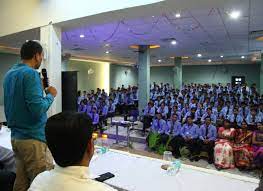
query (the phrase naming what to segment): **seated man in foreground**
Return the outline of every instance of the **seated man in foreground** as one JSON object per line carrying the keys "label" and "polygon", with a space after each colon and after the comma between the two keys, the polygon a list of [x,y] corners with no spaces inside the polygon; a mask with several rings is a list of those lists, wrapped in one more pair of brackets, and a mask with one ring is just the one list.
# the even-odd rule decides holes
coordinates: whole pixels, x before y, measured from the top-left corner
{"label": "seated man in foreground", "polygon": [[79,191],[85,191],[89,190],[96,191],[114,191],[114,189],[102,183],[96,182],[89,177],[89,164],[94,152],[94,145],[92,137],[92,132],[93,132],[91,119],[85,114],[79,113],[63,112],[65,113],[60,113],[49,118],[46,125],[46,134],[47,144],[53,156],[56,163],[55,168],[50,171],[46,171],[38,175],[31,184],[29,191],[70,191],[74,190]]}

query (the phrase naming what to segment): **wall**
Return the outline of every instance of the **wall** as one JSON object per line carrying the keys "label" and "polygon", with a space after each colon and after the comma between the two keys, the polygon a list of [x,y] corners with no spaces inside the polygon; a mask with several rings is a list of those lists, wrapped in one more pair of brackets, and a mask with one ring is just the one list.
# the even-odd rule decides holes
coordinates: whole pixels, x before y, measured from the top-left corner
{"label": "wall", "polygon": [[150,72],[151,83],[156,82],[157,84],[164,83],[168,83],[172,85],[173,85],[173,67],[164,66],[162,67],[151,67]]}
{"label": "wall", "polygon": [[[221,83],[225,84],[231,81],[231,76],[239,76],[237,75],[245,76],[248,84],[256,83],[259,89],[260,75],[260,64],[240,64],[238,65],[200,65],[196,66],[190,65],[189,66],[183,65],[183,83],[202,83],[200,84],[209,83]],[[137,75],[138,75],[136,70],[132,70],[130,75],[124,76],[124,71],[132,68],[130,67],[125,67],[117,65],[111,65],[111,70],[110,87],[116,88],[122,84],[127,85],[132,85],[137,84]],[[155,82],[159,84],[162,82],[167,83],[173,84],[173,67],[151,67],[151,83]]]}
{"label": "wall", "polygon": [[4,103],[3,84],[3,80],[6,73],[12,66],[20,61],[20,57],[17,55],[2,53],[0,53],[0,69],[1,67],[0,74],[0,105],[3,105]]}
{"label": "wall", "polygon": [[95,90],[98,88],[105,89],[106,92],[109,92],[109,78],[110,68],[109,63],[99,62],[90,62],[75,60],[69,60],[66,64],[66,66],[62,66],[65,68],[62,70],[71,71],[78,71],[78,89],[81,90],[88,90],[86,91]]}
{"label": "wall", "polygon": [[[126,88],[129,85],[133,86],[137,86],[138,82],[138,74],[137,69],[133,67],[120,65],[112,64],[110,66],[110,88],[114,88],[121,87],[123,84]],[[124,73],[127,72],[127,74]]]}
{"label": "wall", "polygon": [[225,84],[229,82],[231,82],[231,76],[245,76],[248,84],[249,85],[253,84],[251,83],[256,83],[259,88],[259,83],[260,69],[260,65],[258,64],[240,64],[238,65],[210,65],[188,66],[183,65],[183,83],[220,83],[218,82]]}

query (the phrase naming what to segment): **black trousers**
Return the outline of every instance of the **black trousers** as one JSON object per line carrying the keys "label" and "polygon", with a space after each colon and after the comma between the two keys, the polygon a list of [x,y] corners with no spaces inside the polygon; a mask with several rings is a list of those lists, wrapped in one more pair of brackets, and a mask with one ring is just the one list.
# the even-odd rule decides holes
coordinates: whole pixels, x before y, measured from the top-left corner
{"label": "black trousers", "polygon": [[161,134],[160,137],[161,140],[161,144],[166,145],[169,139],[169,135],[165,134]]}
{"label": "black trousers", "polygon": [[208,143],[204,143],[204,141],[199,139],[197,142],[197,144],[200,146],[198,146],[200,150],[199,149],[199,154],[202,151],[204,151],[208,153],[208,160],[212,162],[214,158],[214,152],[215,142],[213,141],[209,141]]}
{"label": "black trousers", "polygon": [[152,120],[153,120],[153,117],[151,116],[144,116],[143,119],[143,131],[145,132],[146,129],[150,128]]}
{"label": "black trousers", "polygon": [[187,146],[191,154],[191,156],[195,156],[200,154],[200,148],[198,144],[198,139],[191,139],[187,141],[185,139],[184,142],[184,146]]}
{"label": "black trousers", "polygon": [[0,188],[1,188],[0,190],[3,191],[11,191],[13,190],[13,186],[16,176],[16,174],[12,172],[1,170],[0,171]]}
{"label": "black trousers", "polygon": [[185,144],[184,141],[183,137],[179,136],[176,136],[172,138],[169,144],[169,145],[172,149],[172,151],[173,155],[179,157],[180,155],[180,147],[181,149],[184,145]]}

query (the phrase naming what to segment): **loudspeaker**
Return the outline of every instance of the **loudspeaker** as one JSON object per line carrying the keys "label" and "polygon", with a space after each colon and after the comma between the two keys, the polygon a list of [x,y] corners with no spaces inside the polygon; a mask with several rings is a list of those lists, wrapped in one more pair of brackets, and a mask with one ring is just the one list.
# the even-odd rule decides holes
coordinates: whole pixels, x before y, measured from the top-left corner
{"label": "loudspeaker", "polygon": [[62,111],[77,111],[77,93],[78,89],[77,84],[77,71],[64,71],[66,72],[62,72]]}

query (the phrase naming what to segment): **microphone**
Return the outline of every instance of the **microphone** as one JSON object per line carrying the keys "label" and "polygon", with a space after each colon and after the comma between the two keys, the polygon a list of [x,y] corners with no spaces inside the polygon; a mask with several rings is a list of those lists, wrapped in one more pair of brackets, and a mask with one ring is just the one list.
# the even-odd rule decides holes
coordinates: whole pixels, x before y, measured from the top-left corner
{"label": "microphone", "polygon": [[47,71],[44,67],[41,71],[41,73],[43,77],[43,84],[45,90],[48,86],[49,88],[49,84],[47,75]]}

